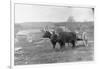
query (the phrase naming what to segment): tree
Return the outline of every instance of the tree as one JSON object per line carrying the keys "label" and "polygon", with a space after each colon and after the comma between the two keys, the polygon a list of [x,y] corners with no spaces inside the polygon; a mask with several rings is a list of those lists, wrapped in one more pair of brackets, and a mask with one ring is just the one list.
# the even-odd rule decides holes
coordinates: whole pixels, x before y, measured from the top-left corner
{"label": "tree", "polygon": [[66,21],[69,22],[75,22],[75,21],[73,17],[74,16],[69,16],[68,20]]}

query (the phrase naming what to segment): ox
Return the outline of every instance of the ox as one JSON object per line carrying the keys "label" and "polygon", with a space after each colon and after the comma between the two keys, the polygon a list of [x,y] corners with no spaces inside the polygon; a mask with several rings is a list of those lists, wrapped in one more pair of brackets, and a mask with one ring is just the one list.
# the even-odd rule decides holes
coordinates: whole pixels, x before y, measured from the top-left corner
{"label": "ox", "polygon": [[43,34],[43,38],[49,38],[53,46],[54,49],[57,42],[61,45],[60,46],[61,49],[65,47],[65,43],[72,43],[73,46],[71,47],[74,48],[75,47],[75,43],[77,39],[76,36],[77,35],[73,32],[61,32],[56,34],[54,30],[52,33],[48,31],[45,31],[44,36]]}
{"label": "ox", "polygon": [[[68,43],[68,46],[70,42],[72,44],[72,48],[75,48],[77,41],[82,41],[84,44],[84,46],[88,46],[88,41],[86,36],[86,32],[82,32],[81,34],[74,32],[62,32],[56,33],[54,30],[52,33],[49,31],[45,31],[44,36],[43,34],[43,38],[49,38],[53,46],[54,49],[56,45],[56,43],[59,43],[60,44],[60,48],[64,48],[65,47],[65,43]],[[79,37],[80,34],[81,37]]]}

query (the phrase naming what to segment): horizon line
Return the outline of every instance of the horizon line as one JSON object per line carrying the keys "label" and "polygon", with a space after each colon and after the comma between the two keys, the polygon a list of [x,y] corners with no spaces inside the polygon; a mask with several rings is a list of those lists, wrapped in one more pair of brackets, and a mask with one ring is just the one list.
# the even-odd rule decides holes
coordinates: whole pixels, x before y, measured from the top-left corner
{"label": "horizon line", "polygon": [[[17,23],[33,23],[38,22],[36,23],[43,22],[41,23],[46,22],[44,23],[48,22],[57,23],[63,22],[67,22],[66,21],[62,21],[58,22],[54,21],[37,21],[33,22],[14,22]],[[95,22],[93,21],[74,21],[71,23],[75,22],[73,23],[78,22],[82,22],[80,23],[87,22]]]}

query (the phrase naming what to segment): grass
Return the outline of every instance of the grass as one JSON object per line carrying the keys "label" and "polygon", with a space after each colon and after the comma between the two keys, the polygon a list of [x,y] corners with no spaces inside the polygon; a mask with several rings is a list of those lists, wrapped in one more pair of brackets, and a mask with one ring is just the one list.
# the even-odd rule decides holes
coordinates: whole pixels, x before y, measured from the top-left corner
{"label": "grass", "polygon": [[15,54],[15,57],[19,59],[16,59],[15,61],[15,65],[19,65],[30,64],[39,64],[50,63],[65,62],[79,61],[83,61],[92,60],[93,58],[93,43],[89,43],[89,46],[87,47],[81,46],[77,47],[74,49],[70,48],[72,47],[69,47],[65,46],[67,47],[63,50],[60,50],[59,47],[59,45],[56,46],[56,49],[53,49],[52,46],[49,41],[45,42],[41,44],[36,46],[27,46],[23,47],[23,51],[24,51],[23,55],[19,55],[19,56]]}

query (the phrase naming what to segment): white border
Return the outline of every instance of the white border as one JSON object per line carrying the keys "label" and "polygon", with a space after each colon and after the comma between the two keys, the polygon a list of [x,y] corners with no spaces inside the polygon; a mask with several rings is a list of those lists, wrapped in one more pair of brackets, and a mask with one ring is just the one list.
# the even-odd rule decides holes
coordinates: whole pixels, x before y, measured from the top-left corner
{"label": "white border", "polygon": [[[22,4],[20,3],[25,4],[23,3],[28,4],[33,4],[34,6],[34,4],[38,5],[42,5],[53,6],[63,7],[67,6],[72,7],[79,7],[83,8],[81,7],[86,8],[95,8],[95,6],[91,5],[93,6],[87,5],[73,5],[75,4],[71,5],[67,4],[68,5],[61,3],[50,3],[50,4],[46,2],[42,3],[40,3],[29,1],[22,1],[24,0],[20,1],[19,0],[15,0],[11,1],[11,68],[14,69],[20,69],[25,68],[23,69],[27,69],[31,68],[29,69],[37,68],[37,69],[41,68],[45,69],[43,68],[48,68],[48,67],[50,68],[48,69],[53,68],[55,69],[57,65],[58,66],[61,66],[61,68],[64,67],[66,67],[66,64],[69,69],[72,65],[74,69],[75,64],[76,65],[78,65],[77,67],[79,68],[78,66],[85,66],[89,66],[90,63],[92,66],[93,62],[77,62],[63,63],[49,64],[42,64],[36,65],[38,64],[34,65],[26,65],[18,66],[14,66],[14,54],[13,56],[14,52],[14,35],[13,37],[14,33],[13,30],[14,32],[14,19],[15,21],[14,14],[14,5],[15,3],[19,3]],[[59,67],[59,69],[60,69],[60,68]]]}
{"label": "white border", "polygon": [[14,19],[15,21],[14,14],[14,2],[10,2],[10,16],[11,14],[10,19],[11,17],[10,22],[10,35],[11,33],[10,37],[11,41],[9,42],[11,43],[10,46],[11,44],[10,49],[10,54],[11,52],[10,61],[10,67],[13,68],[14,66]]}

